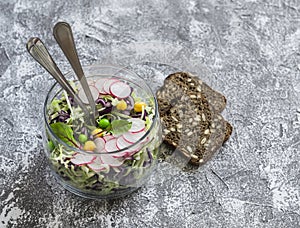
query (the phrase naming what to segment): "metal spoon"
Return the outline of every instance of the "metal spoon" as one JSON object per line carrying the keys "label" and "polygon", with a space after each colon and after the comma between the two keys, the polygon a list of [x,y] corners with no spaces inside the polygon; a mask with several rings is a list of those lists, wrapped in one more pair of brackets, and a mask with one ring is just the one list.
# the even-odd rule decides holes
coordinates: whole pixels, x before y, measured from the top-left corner
{"label": "metal spoon", "polygon": [[81,108],[84,112],[87,120],[88,118],[90,123],[93,123],[90,113],[77,95],[72,87],[64,76],[61,72],[51,56],[43,43],[40,39],[36,37],[31,37],[28,41],[26,46],[27,50],[32,57],[43,67],[49,72],[49,73],[74,100]]}
{"label": "metal spoon", "polygon": [[96,119],[97,115],[95,111],[95,102],[92,95],[85,76],[81,65],[78,57],[72,32],[72,30],[69,24],[65,22],[59,22],[54,26],[53,30],[53,34],[57,42],[67,58],[73,69],[78,78],[78,79],[81,84],[87,98],[93,114]]}

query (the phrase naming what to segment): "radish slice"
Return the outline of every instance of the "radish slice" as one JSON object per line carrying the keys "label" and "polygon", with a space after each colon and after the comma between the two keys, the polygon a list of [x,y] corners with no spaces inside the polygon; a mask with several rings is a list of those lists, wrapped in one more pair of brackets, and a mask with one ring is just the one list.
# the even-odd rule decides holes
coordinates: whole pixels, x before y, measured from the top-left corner
{"label": "radish slice", "polygon": [[92,155],[81,154],[77,153],[71,160],[72,163],[76,165],[80,165],[91,164],[96,158],[96,156]]}
{"label": "radish slice", "polygon": [[124,151],[117,153],[112,155],[113,158],[120,158],[124,157],[124,158],[129,156],[130,152]]}
{"label": "radish slice", "polygon": [[92,169],[97,172],[100,171],[107,169],[109,167],[105,164],[103,164],[99,156],[97,157],[96,157],[94,161],[90,164],[88,164],[88,167]]}
{"label": "radish slice", "polygon": [[108,79],[104,82],[103,87],[103,91],[108,94],[110,94],[110,88],[113,83],[119,82],[119,80],[114,78],[110,78],[112,79]]}
{"label": "radish slice", "polygon": [[115,158],[110,154],[102,154],[101,153],[100,158],[102,162],[103,163],[108,165],[112,167],[117,167],[122,165],[124,161],[124,159],[122,158]]}
{"label": "radish slice", "polygon": [[102,170],[107,170],[109,168],[107,164],[102,164],[90,163],[92,164],[88,164],[88,167],[95,171],[95,172],[104,171]]}
{"label": "radish slice", "polygon": [[98,79],[95,83],[95,87],[99,90],[99,93],[104,94],[108,94],[104,91],[103,87],[104,83],[109,79],[106,78],[102,78]]}
{"label": "radish slice", "polygon": [[106,142],[110,140],[115,138],[115,137],[111,135],[107,135],[102,138],[106,141],[104,142]]}
{"label": "radish slice", "polygon": [[127,132],[122,135],[122,136],[124,139],[126,141],[130,143],[134,143],[138,141],[145,133],[145,131],[141,131],[139,132],[134,133],[130,132]]}
{"label": "radish slice", "polygon": [[125,137],[119,137],[117,140],[116,144],[117,148],[121,150],[127,147],[129,147],[133,144],[128,142],[123,138]]}
{"label": "radish slice", "polygon": [[102,138],[96,138],[94,141],[94,142],[96,145],[96,152],[103,152],[105,148],[105,140]]}
{"label": "radish slice", "polygon": [[[128,141],[125,141],[123,137],[119,137],[117,140],[117,148],[121,150],[127,147],[129,147],[133,144],[126,142]],[[116,158],[122,157],[126,157],[133,151],[130,149],[123,151],[116,154],[113,154],[113,157]]]}
{"label": "radish slice", "polygon": [[126,158],[127,157],[131,156],[137,152],[141,150],[142,146],[142,144],[139,144],[132,146],[133,144],[126,141],[123,136],[122,136],[117,139],[117,146],[119,149],[123,149],[127,147],[131,147],[130,148],[126,150],[113,155],[113,157],[117,158],[122,157]]}
{"label": "radish slice", "polygon": [[[88,104],[89,102],[87,98],[83,89],[84,88],[80,88],[78,92],[78,96],[82,101],[83,103]],[[89,85],[89,86],[92,96],[94,100],[95,101],[96,101],[99,95],[99,91],[98,90],[95,86]]]}
{"label": "radish slice", "polygon": [[118,152],[120,153],[112,154],[113,159],[114,158],[121,158],[126,159],[126,158],[131,156],[140,150],[135,150],[131,151],[125,150],[127,151]]}
{"label": "radish slice", "polygon": [[114,82],[116,83],[111,84],[110,89],[110,93],[114,96],[118,98],[123,99],[129,97],[131,93],[131,89],[129,85],[123,82],[119,81],[118,82]]}
{"label": "radish slice", "polygon": [[145,128],[145,121],[141,120],[143,119],[137,118],[132,118],[127,120],[132,123],[132,125],[130,129],[129,128],[129,132],[136,133],[137,133],[144,130]]}
{"label": "radish slice", "polygon": [[105,145],[105,150],[108,152],[112,152],[120,150],[117,148],[116,142],[117,144],[117,139],[112,139],[108,141],[107,141]]}

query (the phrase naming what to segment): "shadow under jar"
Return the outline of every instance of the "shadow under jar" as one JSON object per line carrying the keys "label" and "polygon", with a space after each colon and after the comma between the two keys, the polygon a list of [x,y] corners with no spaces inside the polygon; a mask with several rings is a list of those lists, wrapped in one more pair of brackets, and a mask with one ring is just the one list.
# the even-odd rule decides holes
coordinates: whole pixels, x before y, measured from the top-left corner
{"label": "shadow under jar", "polygon": [[[93,94],[99,116],[95,121],[95,127],[85,122],[83,112],[61,88],[57,83],[52,86],[46,98],[44,106],[44,134],[43,140],[46,154],[53,172],[58,181],[68,190],[80,196],[95,199],[105,199],[122,197],[136,190],[146,183],[157,164],[159,149],[162,139],[161,127],[156,99],[152,91],[142,78],[132,72],[120,67],[101,65],[92,65],[83,68]],[[79,83],[75,81],[73,86],[80,96],[81,87]],[[74,76],[72,71],[65,76],[69,78]]]}

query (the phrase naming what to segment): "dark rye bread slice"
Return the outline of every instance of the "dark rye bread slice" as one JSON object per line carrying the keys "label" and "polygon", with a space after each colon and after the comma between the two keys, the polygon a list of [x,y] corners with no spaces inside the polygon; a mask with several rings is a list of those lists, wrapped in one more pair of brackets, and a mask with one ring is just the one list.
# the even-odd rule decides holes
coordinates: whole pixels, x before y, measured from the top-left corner
{"label": "dark rye bread slice", "polygon": [[213,90],[207,85],[201,81],[198,77],[185,72],[180,72],[169,75],[166,79],[163,86],[157,92],[157,97],[161,119],[163,126],[163,137],[165,142],[175,148],[179,149],[185,156],[189,158],[191,163],[198,165],[207,161],[222,145],[231,135],[232,129],[231,125],[223,119],[219,113],[225,108],[226,100],[224,96]]}
{"label": "dark rye bread slice", "polygon": [[207,161],[214,153],[218,149],[219,149],[228,138],[231,133],[231,127],[219,114],[211,113],[210,119],[206,119],[205,112],[199,111],[198,107],[191,104],[189,104],[190,109],[185,109],[182,104],[176,104],[167,112],[161,117],[163,128],[164,141],[181,151],[183,155],[189,158],[191,163],[198,165]]}
{"label": "dark rye bread slice", "polygon": [[[195,103],[201,102],[198,98],[205,98],[205,101],[207,101],[210,109],[216,113],[221,113],[224,109],[226,105],[226,98],[220,93],[214,90],[196,76],[192,75],[191,73],[185,72],[178,72],[168,76],[165,80],[162,88],[160,89],[165,91],[172,92],[164,95],[165,98],[169,98],[168,100],[174,99],[172,97],[181,94],[173,94],[179,88],[182,92],[190,95],[190,100],[199,100]],[[174,87],[176,84],[176,89]],[[208,107],[203,107],[206,108]]]}

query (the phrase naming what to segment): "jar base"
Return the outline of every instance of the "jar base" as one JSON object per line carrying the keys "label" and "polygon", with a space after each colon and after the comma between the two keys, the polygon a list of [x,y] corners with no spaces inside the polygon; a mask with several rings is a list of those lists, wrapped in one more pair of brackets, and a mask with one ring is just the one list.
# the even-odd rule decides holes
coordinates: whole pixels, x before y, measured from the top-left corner
{"label": "jar base", "polygon": [[131,194],[136,191],[140,189],[141,186],[137,187],[129,187],[125,189],[118,190],[110,194],[103,195],[99,194],[95,194],[81,191],[71,185],[70,185],[63,181],[61,179],[56,173],[52,173],[57,181],[63,188],[72,193],[80,197],[87,198],[85,199],[102,200],[108,200],[121,198]]}

